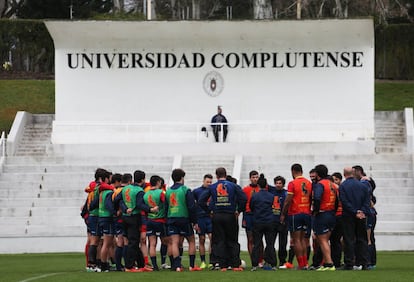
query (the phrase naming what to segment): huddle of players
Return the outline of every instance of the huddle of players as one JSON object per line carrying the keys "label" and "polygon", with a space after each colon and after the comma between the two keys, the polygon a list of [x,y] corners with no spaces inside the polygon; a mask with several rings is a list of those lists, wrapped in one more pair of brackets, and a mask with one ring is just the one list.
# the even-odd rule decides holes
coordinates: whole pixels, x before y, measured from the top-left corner
{"label": "huddle of players", "polygon": [[[197,206],[202,207],[212,218],[212,227],[216,235],[212,237],[210,263],[214,262],[216,269],[226,269],[230,267],[235,271],[240,271],[240,247],[237,241],[238,227],[235,215],[238,211],[238,207],[245,207],[245,198],[241,190],[233,183],[226,180],[226,171],[223,167],[216,170],[217,182],[211,185],[201,194],[197,205],[191,190],[184,185],[185,172],[181,169],[173,169],[171,177],[175,183],[168,189],[163,189],[163,179],[157,175],[151,176],[149,186],[145,182],[145,173],[139,170],[134,172],[134,180],[130,174],[121,175],[117,174],[112,175],[104,169],[98,168],[95,174],[95,181],[91,182],[85,190],[88,195],[81,214],[87,223],[88,237],[85,249],[87,260],[87,271],[94,272],[109,271],[109,259],[114,257],[117,270],[129,272],[143,272],[159,270],[156,257],[156,247],[157,237],[160,237],[163,244],[161,248],[162,266],[178,272],[184,271],[181,261],[183,237],[187,239],[189,247],[190,271],[199,271],[203,269],[195,265],[195,245],[194,230],[200,230],[197,223]],[[146,241],[142,239],[142,233],[148,237],[149,245],[149,250],[152,266],[150,266],[146,254],[148,249]],[[165,260],[168,253],[172,267],[167,267]],[[110,254],[114,244],[114,233],[116,237],[116,247],[114,254]],[[125,265],[120,265],[123,257]]]}
{"label": "huddle of players", "polygon": [[[145,186],[145,172],[135,171],[133,183],[131,174],[113,175],[103,169],[97,169],[94,180],[85,190],[88,196],[82,213],[88,226],[88,240],[85,250],[87,257],[87,271],[107,271],[109,267],[108,261],[110,257],[115,257],[117,269],[132,272],[139,272],[159,270],[156,259],[156,250],[157,236],[162,240],[161,250],[162,266],[166,268],[165,260],[168,252],[173,271],[182,271],[181,259],[183,237],[189,241],[190,271],[199,271],[206,267],[205,252],[205,235],[209,236],[211,244],[210,257],[210,268],[225,270],[230,267],[234,270],[243,270],[240,268],[237,215],[243,211],[243,226],[246,230],[248,238],[248,248],[252,262],[252,270],[256,270],[260,259],[264,259],[267,268],[275,270],[277,261],[274,246],[277,235],[279,234],[279,254],[280,268],[289,268],[289,262],[285,263],[286,257],[287,225],[291,233],[292,243],[300,269],[308,269],[308,250],[311,224],[316,236],[317,247],[314,251],[323,255],[323,266],[313,263],[320,270],[334,270],[335,266],[331,256],[331,248],[342,247],[340,242],[329,242],[333,229],[338,228],[337,220],[341,215],[338,187],[328,176],[328,171],[325,165],[316,166],[310,173],[315,176],[313,184],[302,176],[302,168],[298,163],[291,166],[293,180],[289,183],[287,195],[284,189],[285,179],[279,176],[274,179],[275,187],[268,185],[264,176],[258,177],[258,173],[253,170],[250,174],[251,184],[243,189],[228,179],[224,167],[216,170],[217,182],[212,184],[212,175],[206,175],[203,180],[203,186],[192,191],[184,185],[185,171],[176,168],[171,175],[175,184],[166,191],[163,179],[158,176],[151,176],[150,185]],[[194,228],[200,236],[200,246],[201,268],[195,265],[195,247]],[[148,236],[151,262],[153,267],[149,267],[145,235]],[[102,234],[103,240],[100,252],[101,263],[98,268],[97,251]],[[117,235],[115,255],[110,255],[110,251],[114,243],[113,234]],[[265,236],[266,246],[263,254],[262,236]],[[335,261],[335,265],[340,265],[341,250],[339,250],[339,262]],[[126,266],[120,265],[123,256]],[[372,232],[371,244],[375,246]]]}
{"label": "huddle of players", "polygon": [[[276,270],[276,256],[274,247],[275,239],[279,234],[279,252],[280,268],[292,268],[293,256],[286,262],[286,251],[287,226],[291,235],[291,241],[298,263],[298,269],[305,270],[332,271],[339,267],[345,270],[353,270],[369,269],[376,264],[374,230],[376,213],[373,207],[375,200],[372,192],[375,187],[375,183],[372,179],[365,176],[362,167],[344,168],[345,181],[341,184],[342,177],[340,173],[334,173],[332,177],[328,175],[328,168],[324,165],[318,165],[310,171],[311,181],[305,178],[300,164],[293,164],[291,170],[293,179],[288,185],[287,196],[281,193],[281,188],[284,184],[284,178],[275,177],[275,187],[269,186],[263,175],[259,175],[255,170],[249,173],[251,184],[243,189],[247,196],[248,202],[243,220],[243,225],[246,229],[248,241],[248,248],[252,262],[252,272],[258,269],[260,256],[265,262],[263,269]],[[313,265],[309,267],[308,262],[310,250],[309,241],[312,228],[314,235],[314,252]],[[344,243],[344,259],[345,265],[341,266],[342,245],[341,240],[342,236]],[[266,246],[263,253],[263,235],[265,238]]]}

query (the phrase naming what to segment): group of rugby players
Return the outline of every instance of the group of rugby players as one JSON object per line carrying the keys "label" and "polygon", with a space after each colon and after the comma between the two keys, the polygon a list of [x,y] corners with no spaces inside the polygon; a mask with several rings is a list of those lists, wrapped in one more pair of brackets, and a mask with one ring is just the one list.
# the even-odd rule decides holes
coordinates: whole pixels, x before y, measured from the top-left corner
{"label": "group of rugby players", "polygon": [[[291,169],[293,180],[284,188],[286,181],[281,175],[274,178],[274,186],[268,184],[263,174],[253,171],[249,172],[250,184],[242,189],[222,166],[216,170],[217,182],[213,183],[213,175],[205,174],[201,187],[192,190],[184,185],[185,172],[181,169],[174,169],[171,176],[174,184],[167,189],[163,179],[156,175],[151,176],[149,183],[145,181],[145,172],[138,170],[131,174],[113,174],[102,168],[96,169],[95,178],[85,190],[88,195],[81,214],[87,226],[88,237],[85,249],[88,272],[97,272],[113,270],[131,272],[149,272],[164,269],[181,272],[184,268],[181,262],[184,238],[188,241],[189,271],[200,271],[204,269],[243,271],[245,263],[240,260],[240,246],[238,242],[238,215],[243,212],[242,226],[246,229],[248,248],[253,272],[258,269],[271,270],[293,268],[293,257],[296,256],[298,265],[296,269],[305,270],[330,271],[338,269],[349,270],[366,270],[375,267],[376,262],[374,229],[376,220],[374,191],[376,182],[365,175],[362,166],[344,169],[344,183],[340,172],[329,175],[326,165],[318,165],[308,173],[311,180],[304,178],[301,164],[292,164]],[[196,249],[194,230],[199,238],[200,266],[195,265]],[[314,252],[312,265],[308,264],[311,238]],[[160,241],[161,267],[157,262],[157,237]],[[210,242],[208,265],[206,258],[206,235]],[[288,261],[286,249],[289,230],[291,239]],[[279,235],[278,265],[274,246]],[[341,264],[342,250],[344,250],[344,264]],[[168,255],[170,264],[165,263]]]}

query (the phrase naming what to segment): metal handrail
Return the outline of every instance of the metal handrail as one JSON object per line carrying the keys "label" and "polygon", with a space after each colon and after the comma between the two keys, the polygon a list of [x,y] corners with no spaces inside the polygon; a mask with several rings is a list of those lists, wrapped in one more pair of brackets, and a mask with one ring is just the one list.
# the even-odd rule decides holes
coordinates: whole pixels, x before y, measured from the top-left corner
{"label": "metal handrail", "polygon": [[6,156],[6,135],[4,131],[1,133],[0,142],[1,151],[0,156],[0,171],[1,173],[2,169]]}

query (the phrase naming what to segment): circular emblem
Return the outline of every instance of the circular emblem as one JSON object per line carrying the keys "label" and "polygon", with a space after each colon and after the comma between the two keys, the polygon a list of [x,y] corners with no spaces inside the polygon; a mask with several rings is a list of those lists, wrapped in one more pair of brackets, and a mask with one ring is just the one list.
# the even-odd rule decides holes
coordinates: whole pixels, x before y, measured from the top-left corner
{"label": "circular emblem", "polygon": [[203,81],[203,87],[206,93],[210,96],[215,97],[221,94],[222,91],[224,87],[224,82],[223,78],[220,73],[219,73],[215,71],[210,71],[212,72],[207,73]]}

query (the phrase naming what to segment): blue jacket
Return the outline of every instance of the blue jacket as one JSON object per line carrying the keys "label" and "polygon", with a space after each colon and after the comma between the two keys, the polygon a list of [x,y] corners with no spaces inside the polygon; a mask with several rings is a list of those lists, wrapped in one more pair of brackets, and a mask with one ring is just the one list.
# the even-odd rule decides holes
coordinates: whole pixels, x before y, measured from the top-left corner
{"label": "blue jacket", "polygon": [[339,187],[339,196],[342,203],[343,211],[343,216],[355,217],[358,210],[360,210],[364,212],[366,216],[370,215],[370,196],[369,187],[352,177],[345,180]]}
{"label": "blue jacket", "polygon": [[[280,213],[282,212],[284,205],[285,200],[287,197],[287,190],[285,189],[279,190],[275,188],[271,190],[269,185],[269,192],[273,194],[274,196],[278,196],[279,198],[280,209]],[[276,216],[276,220],[279,221],[280,219],[280,214],[278,215],[274,215]]]}
{"label": "blue jacket", "polygon": [[[208,188],[202,186],[197,188],[192,191],[194,198],[198,204],[198,202],[200,197]],[[198,205],[197,208],[197,217],[200,218],[205,217],[209,217],[209,214],[202,208]]]}
{"label": "blue jacket", "polygon": [[274,195],[262,188],[258,193],[254,193],[250,201],[250,208],[253,214],[254,223],[264,224],[267,223],[275,223],[276,221],[273,212],[273,207],[272,209],[274,199]]}
{"label": "blue jacket", "polygon": [[[209,208],[215,213],[235,213],[236,211],[241,212],[245,210],[247,199],[246,195],[242,191],[239,186],[238,186],[232,182],[225,180],[220,180],[210,186],[205,192],[201,194],[198,202],[200,206],[209,214]],[[211,205],[207,206],[207,202],[210,197],[210,204]]]}

